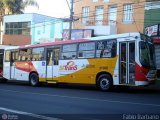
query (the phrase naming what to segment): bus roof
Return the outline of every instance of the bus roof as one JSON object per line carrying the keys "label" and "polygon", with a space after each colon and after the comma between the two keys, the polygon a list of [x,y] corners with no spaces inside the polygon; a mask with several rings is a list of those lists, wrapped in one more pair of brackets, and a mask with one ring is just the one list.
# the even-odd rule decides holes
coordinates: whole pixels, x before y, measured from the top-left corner
{"label": "bus roof", "polygon": [[92,40],[98,40],[111,39],[121,38],[132,37],[139,37],[140,35],[140,33],[136,32],[132,32],[130,33],[116,34],[105,36],[93,37],[89,39]]}
{"label": "bus roof", "polygon": [[29,45],[24,45],[17,47],[18,46],[13,46],[6,49],[14,49],[21,48],[19,49],[28,48],[33,48],[38,47],[51,46],[58,45],[67,44],[74,43],[87,42],[97,40],[112,39],[122,38],[129,37],[137,37],[141,34],[137,32],[133,32],[131,33],[117,34],[105,36],[101,36],[88,38],[73,40],[60,41],[54,42],[43,43],[39,44]]}
{"label": "bus roof", "polygon": [[22,48],[33,48],[37,47],[50,46],[56,45],[67,44],[73,43],[86,42],[90,41],[92,40],[84,39],[79,39],[77,40],[69,40],[63,41],[51,42],[38,44],[30,45],[24,45],[19,47]]}

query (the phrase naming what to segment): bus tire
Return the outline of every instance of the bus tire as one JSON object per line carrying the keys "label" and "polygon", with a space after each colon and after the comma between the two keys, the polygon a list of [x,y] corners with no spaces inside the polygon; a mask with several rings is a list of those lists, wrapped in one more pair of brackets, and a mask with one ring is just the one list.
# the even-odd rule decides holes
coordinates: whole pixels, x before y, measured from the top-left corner
{"label": "bus tire", "polygon": [[1,80],[0,78],[0,82],[3,83],[7,83],[8,80],[3,78]]}
{"label": "bus tire", "polygon": [[111,89],[113,86],[113,82],[111,76],[107,74],[102,74],[98,77],[97,82],[96,84],[98,88],[102,91],[107,91],[111,90]]}
{"label": "bus tire", "polygon": [[35,73],[31,73],[30,78],[29,76],[29,81],[31,86],[38,86],[39,84],[39,78],[37,74]]}

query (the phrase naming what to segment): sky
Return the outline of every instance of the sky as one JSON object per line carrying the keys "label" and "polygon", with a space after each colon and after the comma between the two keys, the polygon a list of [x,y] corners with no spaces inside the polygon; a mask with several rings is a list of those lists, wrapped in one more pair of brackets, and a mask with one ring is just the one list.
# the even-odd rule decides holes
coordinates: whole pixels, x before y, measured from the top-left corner
{"label": "sky", "polygon": [[37,1],[38,5],[39,5],[39,9],[35,7],[30,7],[32,6],[27,7],[24,12],[27,13],[37,13],[53,17],[61,18],[70,16],[69,15],[69,10],[66,0],[34,0]]}

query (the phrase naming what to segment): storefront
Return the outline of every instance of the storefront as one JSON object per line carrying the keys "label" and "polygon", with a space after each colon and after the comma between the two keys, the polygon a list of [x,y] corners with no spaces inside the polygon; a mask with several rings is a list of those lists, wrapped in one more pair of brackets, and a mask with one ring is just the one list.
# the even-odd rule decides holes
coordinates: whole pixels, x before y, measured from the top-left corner
{"label": "storefront", "polygon": [[160,79],[160,37],[159,39],[157,38],[156,37],[153,41],[155,46],[155,54],[156,58],[155,56],[156,62],[156,67],[158,71],[157,77]]}
{"label": "storefront", "polygon": [[158,74],[157,75],[160,80],[160,24],[156,24],[156,25],[149,26],[145,28],[145,34],[147,34],[147,35],[152,37],[153,39],[153,40],[155,47],[155,53],[156,67],[158,71]]}

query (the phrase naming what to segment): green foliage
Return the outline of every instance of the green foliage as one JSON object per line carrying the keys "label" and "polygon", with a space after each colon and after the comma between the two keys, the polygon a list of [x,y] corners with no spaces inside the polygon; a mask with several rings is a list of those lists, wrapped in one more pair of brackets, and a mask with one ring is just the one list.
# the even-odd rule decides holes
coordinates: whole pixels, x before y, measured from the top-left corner
{"label": "green foliage", "polygon": [[[39,7],[37,2],[34,0],[0,0],[0,15],[2,16],[8,14],[22,14],[24,10],[27,6],[34,6],[38,8]],[[6,13],[6,10],[8,10],[8,13]]]}

